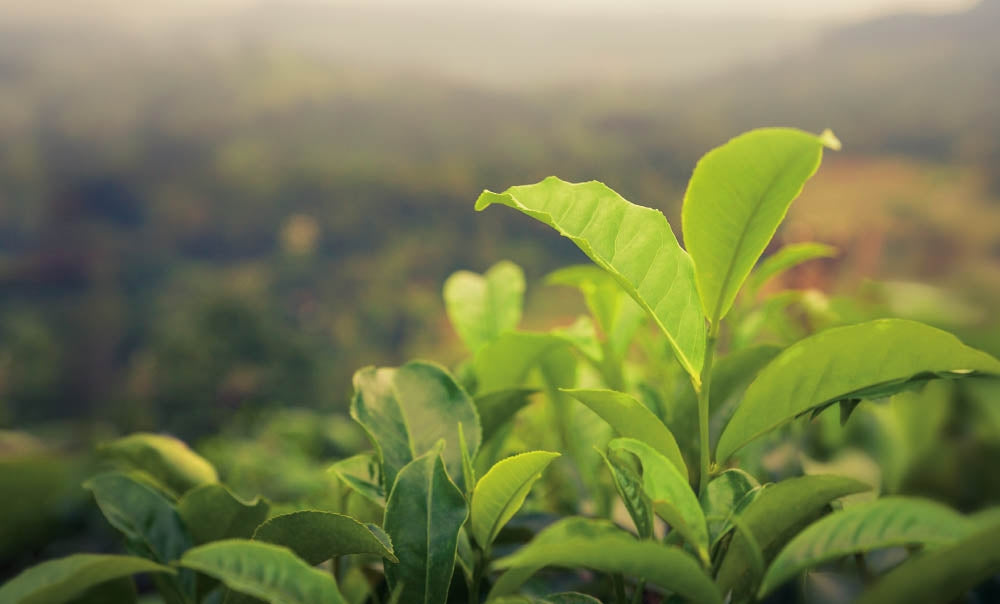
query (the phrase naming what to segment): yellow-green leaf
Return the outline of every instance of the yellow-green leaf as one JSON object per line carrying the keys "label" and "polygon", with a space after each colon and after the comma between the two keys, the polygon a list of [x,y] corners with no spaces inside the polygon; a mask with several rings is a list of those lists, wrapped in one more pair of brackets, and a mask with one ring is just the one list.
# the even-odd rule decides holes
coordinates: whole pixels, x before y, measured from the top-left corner
{"label": "yellow-green leaf", "polygon": [[697,286],[705,316],[715,324],[726,315],[745,279],[773,236],[791,204],[820,165],[824,146],[840,147],[831,133],[827,132],[820,136],[789,128],[767,128],[747,132],[712,150],[700,159],[689,182],[682,209],[682,227],[685,245],[694,263]]}
{"label": "yellow-green leaf", "polygon": [[470,351],[476,351],[483,345],[495,339],[502,333],[515,329],[520,321],[525,283],[522,269],[512,262],[500,261],[481,275],[468,271],[456,271],[445,281],[443,293],[447,313],[452,325]]}
{"label": "yellow-green leaf", "polygon": [[670,430],[645,406],[628,394],[610,390],[588,389],[564,389],[565,392],[588,407],[614,428],[616,432],[622,436],[642,441],[660,453],[672,463],[686,482],[688,478],[688,470],[676,441]]}
{"label": "yellow-green leaf", "polygon": [[175,496],[179,496],[191,488],[205,484],[218,483],[218,476],[216,470],[208,461],[193,451],[183,442],[171,436],[147,433],[137,433],[100,445],[97,450],[101,455],[114,461],[128,469],[136,469],[148,474],[171,490]]}
{"label": "yellow-green leaf", "polygon": [[575,243],[596,265],[609,272],[622,287],[651,317],[667,337],[680,363],[697,382],[704,356],[705,324],[700,308],[691,260],[680,246],[665,217],[659,211],[630,203],[604,184],[598,182],[568,183],[553,176],[535,184],[511,187],[501,194],[484,191],[476,202],[476,210],[482,210],[496,203],[514,208],[550,226]]}
{"label": "yellow-green leaf", "polygon": [[532,451],[498,461],[477,483],[471,499],[470,521],[471,533],[479,545],[484,548],[489,547],[501,529],[520,508],[532,486],[547,466],[561,454],[545,451]]}
{"label": "yellow-green leaf", "polygon": [[954,335],[917,322],[897,319],[883,319],[860,324],[830,329],[800,341],[783,351],[757,375],[720,437],[717,447],[717,460],[724,461],[745,444],[807,412],[842,400],[886,397],[929,379],[946,378],[954,379],[978,375],[1000,375],[1000,361],[985,353],[964,345]]}
{"label": "yellow-green leaf", "polygon": [[934,546],[952,543],[960,539],[974,528],[973,523],[952,509],[933,501],[915,498],[893,497],[856,505],[820,519],[795,536],[781,551],[769,567],[759,590],[758,597],[762,597],[803,570],[827,561],[850,554],[897,546]]}

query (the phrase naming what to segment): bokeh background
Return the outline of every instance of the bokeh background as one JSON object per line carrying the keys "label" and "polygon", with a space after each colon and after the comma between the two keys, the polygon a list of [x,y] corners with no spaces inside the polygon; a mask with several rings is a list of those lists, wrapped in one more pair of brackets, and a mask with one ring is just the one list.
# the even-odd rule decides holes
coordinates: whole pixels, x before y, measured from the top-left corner
{"label": "bokeh background", "polygon": [[[776,243],[815,240],[838,246],[839,257],[793,274],[794,285],[834,294],[878,296],[894,310],[955,331],[968,343],[1000,356],[1000,77],[1000,0],[875,0],[830,3],[721,0],[706,2],[459,2],[296,0],[183,0],[167,3],[0,0],[0,483],[27,507],[0,531],[0,573],[6,577],[29,562],[107,540],[74,480],[93,442],[132,430],[166,431],[247,466],[266,458],[269,449],[230,444],[251,433],[258,443],[293,441],[305,460],[358,446],[362,439],[344,418],[353,371],[368,364],[394,365],[416,356],[452,362],[462,353],[444,314],[441,284],[454,269],[483,270],[501,258],[518,262],[529,276],[528,325],[554,325],[583,307],[533,282],[552,269],[584,259],[572,246],[516,212],[474,213],[472,204],[483,187],[498,190],[556,174],[567,180],[601,180],[634,202],[662,209],[676,228],[686,181],[699,155],[749,127],[777,125],[836,131],[845,149],[830,155],[791,213]],[[290,489],[308,489],[308,479],[285,470]]]}

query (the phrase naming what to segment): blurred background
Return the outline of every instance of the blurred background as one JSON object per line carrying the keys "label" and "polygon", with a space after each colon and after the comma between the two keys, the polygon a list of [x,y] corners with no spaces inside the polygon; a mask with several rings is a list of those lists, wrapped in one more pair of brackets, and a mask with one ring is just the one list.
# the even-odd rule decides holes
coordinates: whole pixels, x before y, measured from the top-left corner
{"label": "blurred background", "polygon": [[[0,456],[34,454],[35,466],[0,472],[0,480],[38,482],[26,506],[49,500],[73,511],[62,490],[79,492],[65,454],[132,429],[166,431],[212,450],[211,434],[241,433],[267,416],[275,433],[294,434],[309,456],[358,446],[362,439],[341,414],[318,422],[306,410],[343,413],[350,397],[350,375],[365,364],[394,365],[416,356],[452,363],[462,352],[444,314],[440,286],[454,269],[483,270],[504,257],[524,266],[529,279],[528,324],[546,325],[576,313],[532,280],[583,257],[573,246],[515,212],[474,213],[473,204],[482,188],[499,190],[554,174],[568,180],[601,180],[635,203],[661,208],[679,233],[679,209],[686,181],[699,155],[746,129],[772,125],[836,131],[845,150],[830,154],[791,213],[777,243],[817,240],[840,248],[839,257],[795,274],[796,286],[855,296],[871,295],[873,281],[892,285],[879,290],[893,311],[943,326],[978,347],[1000,356],[1000,102],[1000,0],[874,0],[827,3],[770,0],[506,2],[279,0],[179,0],[168,3],[0,0],[0,430]],[[4,576],[32,558],[52,555],[51,526],[35,534],[22,522],[0,545]],[[60,525],[91,526],[91,512],[66,512]]]}

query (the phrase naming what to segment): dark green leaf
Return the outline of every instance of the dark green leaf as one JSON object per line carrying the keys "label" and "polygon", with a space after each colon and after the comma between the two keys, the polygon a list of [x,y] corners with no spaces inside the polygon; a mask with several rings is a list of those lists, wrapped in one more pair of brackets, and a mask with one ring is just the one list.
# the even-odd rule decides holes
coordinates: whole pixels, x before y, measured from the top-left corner
{"label": "dark green leaf", "polygon": [[462,492],[450,479],[440,454],[440,448],[436,449],[412,461],[401,470],[387,501],[384,526],[391,537],[399,563],[386,563],[386,576],[390,590],[400,590],[400,601],[409,604],[442,604],[446,602],[456,559],[458,535],[468,516],[467,506]]}
{"label": "dark green leaf", "polygon": [[946,506],[927,500],[913,498],[891,497],[857,505],[829,515],[812,524],[793,538],[781,551],[771,564],[762,582],[758,596],[762,597],[803,570],[833,559],[851,554],[898,546],[936,546],[955,542],[974,528],[972,522]]}
{"label": "dark green leaf", "polygon": [[472,400],[444,369],[431,363],[414,361],[397,368],[366,368],[356,372],[354,378],[355,394],[351,406],[351,416],[365,428],[380,455],[385,487],[391,489],[397,474],[403,466],[432,449],[439,440],[444,439],[446,446],[442,454],[450,476],[463,488],[462,453],[458,436],[458,425],[462,424],[470,454],[474,456],[481,442],[481,432],[478,415]]}
{"label": "dark green leaf", "polygon": [[259,526],[253,534],[253,540],[266,542],[287,547],[312,566],[338,556],[352,554],[374,554],[396,562],[391,542],[386,534],[376,525],[365,525],[348,516],[328,512],[307,510],[275,516]]}
{"label": "dark green leaf", "polygon": [[218,483],[218,476],[216,470],[209,462],[194,452],[183,442],[170,436],[145,433],[137,433],[103,444],[97,448],[100,454],[121,464],[128,469],[136,469],[148,474],[171,490],[175,496],[179,496],[191,488],[205,484]]}
{"label": "dark green leaf", "polygon": [[[788,479],[767,487],[738,515],[741,521],[752,533],[766,562],[771,560],[784,545],[802,529],[823,514],[834,499],[871,489],[868,485],[849,478],[826,475],[814,475]],[[753,575],[753,554],[751,547],[741,533],[737,531],[733,536],[716,576],[716,581],[723,594],[733,593],[733,602],[744,602],[752,596],[756,581],[761,578]]]}
{"label": "dark green leaf", "polygon": [[469,350],[476,351],[483,345],[495,339],[502,333],[515,329],[520,321],[525,284],[523,270],[511,262],[503,261],[494,265],[482,275],[467,271],[459,271],[451,275],[444,284],[444,299],[448,316],[453,326]]}
{"label": "dark green leaf", "polygon": [[570,239],[600,267],[610,273],[622,287],[654,320],[668,338],[681,364],[697,382],[704,355],[705,325],[700,310],[691,260],[681,248],[664,216],[656,210],[632,204],[600,182],[570,183],[550,177],[537,184],[512,187],[501,194],[484,191],[477,201],[476,210],[482,210],[495,203],[512,207],[552,227]]}
{"label": "dark green leaf", "polygon": [[634,536],[603,521],[593,520],[579,520],[559,526],[561,539],[536,539],[512,555],[497,561],[495,567],[530,571],[528,576],[542,567],[551,566],[574,568],[583,567],[607,573],[619,573],[640,578],[699,603],[721,603],[722,599],[709,578],[695,559],[679,548],[665,545],[649,540],[638,541]]}
{"label": "dark green leaf", "polygon": [[259,498],[249,502],[244,501],[237,497],[221,484],[206,484],[188,491],[178,502],[177,509],[196,544],[230,538],[250,539],[257,526],[267,518],[270,507],[267,502]]}
{"label": "dark green leaf", "polygon": [[682,207],[682,228],[686,247],[694,263],[697,286],[705,316],[714,324],[726,315],[746,277],[772,238],[792,202],[800,193],[805,183],[819,167],[824,145],[839,149],[839,144],[829,131],[818,137],[799,130],[783,128],[769,128],[750,131],[709,152],[700,159],[689,182]]}
{"label": "dark green leaf", "polygon": [[115,555],[91,554],[76,554],[67,557],[48,561],[28,568],[0,587],[0,602],[7,604],[63,604],[106,582],[140,573],[176,573],[173,569],[139,557]]}
{"label": "dark green leaf", "polygon": [[959,378],[974,375],[1000,375],[1000,362],[987,354],[964,345],[951,334],[916,322],[894,319],[885,319],[849,326],[830,329],[796,343],[777,356],[755,379],[720,437],[717,449],[717,460],[723,461],[748,442],[790,421],[799,415],[843,399],[882,397],[905,389],[911,382],[944,377]]}
{"label": "dark green leaf", "polygon": [[261,542],[242,540],[224,540],[200,546],[188,551],[181,560],[180,564],[220,580],[234,591],[261,599],[272,604],[346,604],[332,575],[326,572],[313,568],[286,548]]}
{"label": "dark green leaf", "polygon": [[145,546],[158,562],[165,563],[177,560],[192,544],[192,540],[178,512],[164,496],[151,487],[121,473],[105,473],[86,481],[84,487],[92,491],[99,507],[110,524],[120,531],[129,539],[140,543]]}

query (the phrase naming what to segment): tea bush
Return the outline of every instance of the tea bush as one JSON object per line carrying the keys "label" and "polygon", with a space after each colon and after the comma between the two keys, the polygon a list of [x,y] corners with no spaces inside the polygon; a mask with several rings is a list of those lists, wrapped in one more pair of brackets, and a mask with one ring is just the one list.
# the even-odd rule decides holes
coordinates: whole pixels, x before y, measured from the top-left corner
{"label": "tea bush", "polygon": [[790,244],[760,261],[788,209],[837,138],[789,129],[762,129],[743,134],[704,156],[691,176],[682,211],[683,249],[661,212],[632,204],[599,182],[568,183],[556,178],[480,196],[475,209],[506,205],[548,225],[575,243],[594,263],[558,270],[546,282],[579,289],[590,313],[571,325],[542,332],[520,330],[525,281],[520,267],[503,261],[481,275],[461,270],[443,285],[447,314],[470,356],[452,371],[425,360],[356,372],[350,412],[371,440],[371,449],[331,463],[319,509],[242,499],[221,481],[215,467],[182,443],[165,435],[137,434],[103,445],[100,453],[115,467],[85,483],[110,524],[122,533],[128,555],[78,554],[31,567],[0,588],[0,603],[135,601],[134,574],[147,574],[166,603],[265,601],[286,604],[389,602],[743,602],[797,599],[796,578],[806,599],[854,599],[866,603],[951,601],[1000,572],[1000,507],[966,513],[903,489],[937,442],[955,396],[990,409],[996,389],[986,378],[1000,376],[1000,361],[929,325],[905,319],[869,317],[862,303],[832,305],[817,292],[768,292],[767,281],[797,265],[836,253],[818,243]]}

